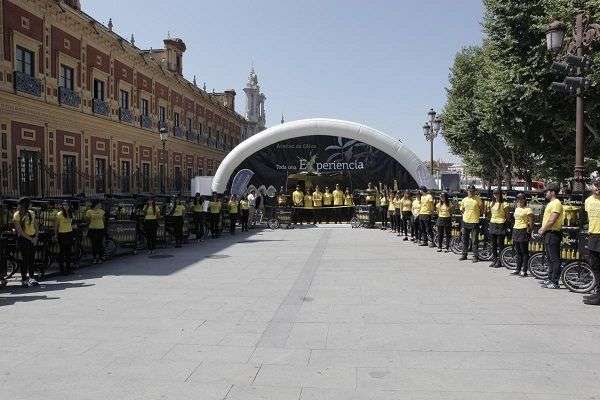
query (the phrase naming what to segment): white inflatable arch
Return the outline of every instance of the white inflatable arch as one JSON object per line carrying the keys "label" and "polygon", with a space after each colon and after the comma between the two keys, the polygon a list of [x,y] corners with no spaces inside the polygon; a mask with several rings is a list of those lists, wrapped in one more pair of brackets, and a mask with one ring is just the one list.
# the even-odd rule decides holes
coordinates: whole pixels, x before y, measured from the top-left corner
{"label": "white inflatable arch", "polygon": [[294,121],[275,126],[265,130],[253,136],[239,144],[224,158],[217,170],[212,182],[212,191],[219,193],[224,193],[231,176],[237,167],[245,160],[261,149],[281,141],[293,138],[317,135],[322,135],[347,138],[360,141],[376,148],[392,157],[402,165],[415,180],[419,186],[425,186],[429,188],[434,188],[435,182],[422,161],[406,146],[398,140],[372,128],[353,122],[331,119],[320,119],[307,119]]}

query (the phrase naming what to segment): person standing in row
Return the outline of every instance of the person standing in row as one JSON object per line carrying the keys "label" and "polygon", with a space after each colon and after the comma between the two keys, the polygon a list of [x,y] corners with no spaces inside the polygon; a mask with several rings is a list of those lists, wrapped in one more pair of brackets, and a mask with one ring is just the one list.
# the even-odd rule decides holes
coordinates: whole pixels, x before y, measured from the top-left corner
{"label": "person standing in row", "polygon": [[60,273],[64,275],[72,273],[72,256],[73,236],[72,219],[73,217],[69,202],[65,201],[61,205],[59,212],[57,213],[55,225],[55,233],[59,246],[59,255]]}
{"label": "person standing in row", "polygon": [[238,214],[238,202],[237,197],[236,195],[232,195],[228,203],[228,210],[230,222],[230,233],[231,235],[235,235],[236,226],[237,222]]}
{"label": "person standing in row", "polygon": [[[331,207],[333,203],[333,195],[332,195],[328,186],[325,187],[325,191],[323,194],[323,206],[326,207]],[[331,215],[330,212],[327,212],[325,217],[326,219],[326,223],[329,223],[331,219]]]}
{"label": "person standing in row", "polygon": [[147,202],[143,209],[144,225],[144,229],[147,243],[147,247],[150,254],[154,253],[156,246],[156,241],[158,226],[158,220],[160,216],[160,210],[156,203],[154,199],[150,198]]}
{"label": "person standing in row", "polygon": [[[254,226],[256,217],[257,203],[257,195],[255,189],[251,190],[247,197],[248,203],[249,201],[249,220],[250,226]],[[220,209],[219,212],[220,214]]]}
{"label": "person standing in row", "polygon": [[394,216],[393,216],[395,223],[395,233],[397,233],[399,237],[401,233],[401,222],[402,224],[401,217],[401,198],[400,193],[401,192],[397,191],[396,192],[393,199],[394,211]]}
{"label": "person standing in row", "polygon": [[401,230],[400,234],[404,235],[403,241],[408,241],[408,228],[411,224],[412,214],[412,200],[410,196],[410,192],[407,190],[405,190],[403,196],[399,202],[400,206],[399,209],[401,213]]}
{"label": "person standing in row", "polygon": [[295,187],[297,188],[296,189],[292,194],[292,198],[293,206],[298,208],[294,211],[294,215],[295,223],[300,223],[301,226],[303,222],[303,213],[301,209],[299,208],[302,208],[304,203],[304,196],[299,185]]}
{"label": "person standing in row", "polygon": [[35,271],[34,263],[35,259],[35,247],[37,243],[38,227],[34,211],[30,210],[30,198],[24,197],[18,201],[18,209],[13,215],[13,222],[17,236],[17,246],[21,256],[21,284],[25,287],[30,287],[38,285],[38,282],[34,279]]}
{"label": "person standing in row", "polygon": [[478,251],[478,247],[479,221],[482,214],[483,206],[481,199],[477,196],[475,187],[472,185],[468,187],[467,197],[463,198],[460,204],[460,209],[463,214],[462,225],[462,256],[459,260],[467,260],[467,256],[470,244],[472,246],[473,256],[473,262],[479,262]]}
{"label": "person standing in row", "polygon": [[445,247],[444,245],[445,252],[449,252],[450,247],[451,231],[452,224],[451,213],[451,206],[448,193],[447,192],[443,192],[440,197],[440,201],[437,205],[437,209],[438,217],[436,224],[438,228],[438,252],[442,252],[444,241],[445,239]]}
{"label": "person standing in row", "polygon": [[416,243],[420,243],[421,225],[419,218],[419,216],[421,205],[421,195],[419,191],[417,191],[415,197],[412,201],[411,208],[412,213],[411,222],[412,222],[411,227],[411,231],[412,241]]}
{"label": "person standing in row", "polygon": [[313,209],[313,224],[321,223],[321,214],[320,209],[322,208],[323,202],[323,195],[320,189],[319,185],[317,185],[312,195],[314,211]]}
{"label": "person standing in row", "polygon": [[244,232],[248,231],[248,223],[249,209],[249,205],[248,200],[242,197],[239,203],[240,212],[240,216],[241,232]]}
{"label": "person standing in row", "polygon": [[[600,281],[600,179],[596,179],[593,184],[592,193],[585,201],[585,210],[587,214],[589,226],[588,227],[588,242],[587,246],[589,251],[588,260],[597,283],[597,289]],[[584,296],[583,303],[590,305],[600,305],[600,290],[596,289],[596,293],[588,296]]]}
{"label": "person standing in row", "polygon": [[495,189],[493,193],[494,201],[490,210],[491,216],[489,224],[489,231],[492,248],[493,260],[490,267],[495,268],[501,268],[502,266],[499,257],[499,255],[503,248],[506,235],[506,222],[509,215],[509,204],[504,201],[502,193],[500,189]]}
{"label": "person standing in row", "polygon": [[431,240],[432,245],[435,246],[433,237],[432,222],[432,214],[434,207],[434,201],[432,195],[428,191],[428,189],[423,185],[420,190],[421,192],[421,197],[419,215],[419,219],[421,226],[421,233],[423,238],[421,246],[429,246],[429,240]]}
{"label": "person standing in row", "polygon": [[196,193],[194,197],[192,206],[193,218],[193,222],[195,229],[196,239],[200,241],[204,235],[204,226],[203,201],[199,193]]}
{"label": "person standing in row", "polygon": [[561,259],[560,256],[560,247],[562,239],[561,231],[564,218],[564,212],[562,204],[556,196],[559,190],[558,184],[548,184],[546,191],[546,199],[549,201],[545,208],[543,216],[542,225],[538,233],[544,237],[544,242],[549,268],[549,273],[548,280],[544,282],[543,287],[550,289],[557,289],[561,286],[559,282],[560,276]]}
{"label": "person standing in row", "polygon": [[387,212],[388,218],[390,222],[390,228],[392,232],[396,232],[397,228],[395,209],[396,210],[397,193],[394,195],[392,191],[390,191],[388,197],[388,208]]}
{"label": "person standing in row", "polygon": [[379,211],[382,224],[381,230],[386,230],[388,225],[388,205],[387,190],[383,189],[380,194],[379,197]]}
{"label": "person standing in row", "polygon": [[[214,240],[219,236],[219,223],[222,206],[220,199],[218,197],[217,193],[213,193],[212,199],[209,205],[210,215],[210,223],[211,235]],[[248,199],[250,213],[249,218],[251,218],[251,213],[252,207],[250,199]]]}
{"label": "person standing in row", "polygon": [[175,197],[173,203],[170,215],[173,219],[173,224],[175,240],[175,248],[181,248],[183,240],[183,233],[184,215],[186,211],[186,208],[179,197]]}
{"label": "person standing in row", "polygon": [[525,195],[522,193],[518,193],[516,197],[516,206],[514,212],[514,223],[512,233],[513,249],[514,247],[516,258],[516,270],[511,274],[516,275],[521,274],[522,277],[526,277],[528,271],[529,249],[529,244],[531,233],[533,230],[533,213],[532,209],[528,207]]}
{"label": "person standing in row", "polygon": [[104,246],[105,226],[104,221],[105,215],[105,211],[102,209],[100,200],[94,199],[91,204],[91,208],[86,211],[85,217],[89,225],[87,235],[91,242],[93,261],[94,264],[101,263],[104,258]]}
{"label": "person standing in row", "polygon": [[333,203],[334,207],[338,207],[335,211],[335,221],[336,223],[340,223],[342,218],[342,208],[345,204],[345,198],[344,193],[341,189],[339,184],[335,184],[335,189],[332,194],[333,194]]}

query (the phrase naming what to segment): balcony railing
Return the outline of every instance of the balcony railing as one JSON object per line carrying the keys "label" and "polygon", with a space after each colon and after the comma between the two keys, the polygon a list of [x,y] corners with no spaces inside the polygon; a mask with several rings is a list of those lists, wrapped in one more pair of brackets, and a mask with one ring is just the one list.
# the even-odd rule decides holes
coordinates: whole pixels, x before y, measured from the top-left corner
{"label": "balcony railing", "polygon": [[120,121],[130,123],[133,121],[133,115],[130,109],[125,108],[121,108],[120,107],[119,112]]}
{"label": "balcony railing", "polygon": [[92,102],[92,111],[96,114],[107,116],[109,115],[109,108],[108,103],[102,100],[98,99],[93,99]]}
{"label": "balcony railing", "polygon": [[59,97],[59,101],[61,105],[65,105],[76,108],[80,106],[81,101],[80,97],[77,92],[74,91],[65,87],[59,87],[58,90]]}
{"label": "balcony railing", "polygon": [[42,89],[42,85],[40,81],[34,77],[16,70],[14,73],[14,84],[15,90],[21,92],[36,96],[41,96]]}
{"label": "balcony railing", "polygon": [[147,129],[152,129],[152,119],[147,115],[141,115],[140,118],[140,124],[142,128]]}
{"label": "balcony railing", "polygon": [[198,135],[196,132],[189,130],[185,133],[187,141],[196,141],[198,136]]}
{"label": "balcony railing", "polygon": [[161,121],[159,120],[157,124],[157,127],[159,131],[162,129],[167,129],[168,131],[168,127],[165,121]]}
{"label": "balcony railing", "polygon": [[184,132],[182,128],[178,126],[174,126],[173,129],[173,133],[175,137],[182,137],[184,136]]}

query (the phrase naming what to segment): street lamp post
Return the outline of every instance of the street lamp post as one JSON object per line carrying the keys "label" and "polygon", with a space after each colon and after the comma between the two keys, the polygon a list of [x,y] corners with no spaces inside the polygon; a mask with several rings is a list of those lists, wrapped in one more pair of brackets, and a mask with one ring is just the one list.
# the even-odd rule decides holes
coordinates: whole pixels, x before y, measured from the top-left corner
{"label": "street lamp post", "polygon": [[577,14],[571,38],[565,44],[566,30],[566,25],[559,21],[554,21],[549,24],[546,33],[546,42],[548,50],[558,56],[566,46],[566,50],[560,61],[553,63],[553,69],[567,75],[562,83],[553,82],[552,88],[563,93],[576,96],[576,148],[574,172],[575,185],[574,189],[581,192],[584,187],[584,177],[585,173],[584,156],[585,122],[583,93],[590,87],[590,81],[585,76],[589,71],[592,65],[589,55],[592,45],[600,41],[600,24],[590,23],[587,16],[582,12]]}
{"label": "street lamp post", "polygon": [[441,120],[437,114],[433,109],[430,109],[426,123],[423,126],[423,130],[426,140],[430,141],[430,167],[431,175],[434,176],[434,165],[433,144],[434,140],[437,136],[441,129]]}
{"label": "street lamp post", "polygon": [[164,160],[165,164],[165,173],[163,177],[161,177],[163,181],[164,182],[160,182],[161,186],[161,192],[164,187],[165,189],[164,191],[166,191],[166,187],[164,180],[167,179],[168,175],[168,158],[166,155],[166,143],[169,136],[169,132],[166,126],[162,124],[159,128],[159,131],[160,139],[162,143],[162,156]]}

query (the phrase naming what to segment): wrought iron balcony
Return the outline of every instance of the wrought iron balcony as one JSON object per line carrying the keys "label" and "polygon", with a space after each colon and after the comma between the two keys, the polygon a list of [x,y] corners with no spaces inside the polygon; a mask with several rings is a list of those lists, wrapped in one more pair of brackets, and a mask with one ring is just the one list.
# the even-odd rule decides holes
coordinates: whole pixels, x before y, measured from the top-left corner
{"label": "wrought iron balcony", "polygon": [[157,126],[158,130],[160,131],[162,129],[168,130],[168,127],[165,121],[158,121]]}
{"label": "wrought iron balcony", "polygon": [[182,137],[184,136],[184,132],[182,128],[178,126],[174,126],[173,129],[173,133],[175,137]]}
{"label": "wrought iron balcony", "polygon": [[76,108],[80,106],[81,101],[80,97],[77,92],[74,91],[65,87],[59,87],[58,90],[59,97],[59,101],[61,105],[66,105],[72,107],[76,107]]}
{"label": "wrought iron balcony", "polygon": [[197,139],[198,135],[196,132],[189,130],[185,133],[187,141],[194,141]]}
{"label": "wrought iron balcony", "polygon": [[19,71],[14,71],[14,86],[16,91],[18,91],[36,96],[41,96],[42,90],[42,85],[40,81],[34,77]]}
{"label": "wrought iron balcony", "polygon": [[92,102],[92,111],[96,114],[107,116],[109,115],[109,108],[108,103],[102,100],[98,99],[93,99]]}
{"label": "wrought iron balcony", "polygon": [[152,129],[152,119],[147,115],[141,115],[140,118],[140,124],[142,128],[147,129]]}
{"label": "wrought iron balcony", "polygon": [[122,108],[121,109],[120,107],[119,112],[120,121],[130,123],[133,121],[133,115],[130,109]]}

